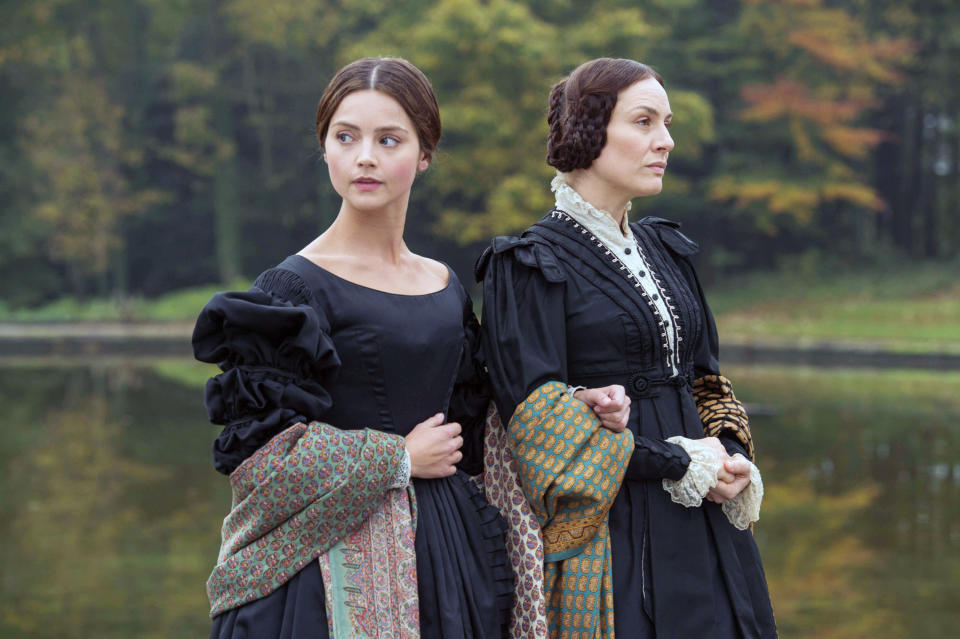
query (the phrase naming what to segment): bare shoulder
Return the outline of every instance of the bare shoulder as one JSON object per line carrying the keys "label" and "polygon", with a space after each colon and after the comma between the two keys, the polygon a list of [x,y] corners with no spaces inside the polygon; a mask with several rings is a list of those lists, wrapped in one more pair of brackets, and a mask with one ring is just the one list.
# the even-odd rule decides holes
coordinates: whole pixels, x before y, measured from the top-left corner
{"label": "bare shoulder", "polygon": [[351,275],[362,272],[369,267],[369,260],[346,250],[342,246],[331,242],[322,234],[296,253],[318,266],[347,279],[352,279]]}
{"label": "bare shoulder", "polygon": [[414,255],[421,265],[431,276],[439,281],[445,286],[448,282],[450,278],[450,271],[445,263],[424,256]]}

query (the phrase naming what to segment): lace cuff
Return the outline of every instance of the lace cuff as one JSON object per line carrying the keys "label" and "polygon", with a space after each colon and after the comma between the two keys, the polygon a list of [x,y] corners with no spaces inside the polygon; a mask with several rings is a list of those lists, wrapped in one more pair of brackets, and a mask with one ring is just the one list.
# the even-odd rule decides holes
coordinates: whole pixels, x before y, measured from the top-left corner
{"label": "lace cuff", "polygon": [[680,436],[674,436],[665,441],[680,445],[688,454],[690,458],[690,463],[685,473],[681,479],[675,480],[664,478],[662,482],[663,488],[670,494],[672,501],[687,507],[699,507],[703,499],[711,488],[716,485],[721,462],[715,450],[698,440],[693,440]]}
{"label": "lace cuff", "polygon": [[[739,530],[746,530],[751,523],[759,520],[759,513],[764,490],[760,473],[755,464],[751,462],[750,477],[750,484],[734,498],[726,501],[722,505],[722,509],[730,523]],[[745,458],[738,453],[734,457]]]}
{"label": "lace cuff", "polygon": [[400,464],[397,469],[391,482],[388,486],[387,489],[404,488],[409,485],[411,473],[411,461],[409,451],[404,448],[404,454]]}

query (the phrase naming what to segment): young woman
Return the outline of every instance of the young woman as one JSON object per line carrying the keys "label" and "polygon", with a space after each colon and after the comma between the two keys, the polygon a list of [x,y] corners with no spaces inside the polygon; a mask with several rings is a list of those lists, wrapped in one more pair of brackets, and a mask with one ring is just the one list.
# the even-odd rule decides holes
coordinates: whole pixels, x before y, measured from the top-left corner
{"label": "young woman", "polygon": [[777,636],[761,562],[748,524],[757,518],[762,490],[745,413],[718,367],[716,329],[690,261],[698,246],[678,231],[678,224],[653,216],[629,223],[630,199],[659,193],[673,142],[669,130],[672,114],[661,78],[647,66],[631,60],[603,58],[585,63],[552,89],[549,105],[548,163],[559,171],[551,186],[557,199],[553,210],[519,237],[497,237],[478,263],[478,276],[484,281],[483,330],[488,370],[522,488],[543,531],[545,623],[550,636],[631,637],[764,638]]}
{"label": "young woman", "polygon": [[407,60],[365,57],[342,68],[326,88],[318,106],[316,129],[332,184],[343,202],[333,225],[300,251],[259,276],[250,291],[216,294],[199,315],[193,339],[196,358],[219,364],[224,372],[207,382],[206,403],[212,422],[225,425],[213,448],[216,469],[231,476],[234,507],[225,521],[220,559],[208,583],[215,638],[399,637],[480,638],[500,636],[512,599],[511,575],[504,552],[502,520],[460,469],[478,472],[482,423],[488,398],[482,366],[475,357],[480,339],[469,296],[448,266],[410,252],[402,237],[414,177],[428,168],[441,134],[438,105],[428,79]]}

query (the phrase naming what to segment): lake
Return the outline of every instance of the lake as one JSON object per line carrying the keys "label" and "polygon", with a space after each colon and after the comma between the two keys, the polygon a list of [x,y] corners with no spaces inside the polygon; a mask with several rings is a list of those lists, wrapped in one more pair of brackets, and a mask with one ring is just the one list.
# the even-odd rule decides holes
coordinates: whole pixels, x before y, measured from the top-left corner
{"label": "lake", "polygon": [[[5,638],[140,637],[201,637],[209,632],[204,584],[218,552],[220,523],[231,502],[226,478],[212,470],[209,448],[218,428],[207,423],[202,404],[202,384],[210,368],[174,359],[153,362],[118,360],[66,366],[27,362],[0,367],[0,565],[0,636]],[[781,637],[920,639],[956,636],[960,612],[960,373],[889,370],[816,370],[809,367],[727,367],[740,400],[747,402],[767,495],[755,532],[764,560]]]}

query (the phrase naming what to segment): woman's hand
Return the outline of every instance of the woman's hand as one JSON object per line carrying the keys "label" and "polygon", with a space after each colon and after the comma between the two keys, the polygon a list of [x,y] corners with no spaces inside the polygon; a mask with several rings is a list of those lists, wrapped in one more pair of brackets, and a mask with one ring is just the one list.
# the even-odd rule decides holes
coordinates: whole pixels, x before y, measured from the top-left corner
{"label": "woman's hand", "polygon": [[455,422],[443,423],[444,415],[439,413],[414,427],[405,438],[405,444],[410,456],[411,476],[421,478],[437,478],[453,475],[456,471],[455,465],[464,457],[460,451],[463,444],[460,424]]}
{"label": "woman's hand", "polygon": [[721,504],[726,501],[735,497],[750,484],[750,462],[743,457],[730,457],[721,441],[715,437],[705,437],[698,441],[705,444],[714,452],[721,463],[717,478],[717,484],[709,490],[705,498],[710,501]]}
{"label": "woman's hand", "polygon": [[586,403],[595,413],[603,426],[615,432],[622,432],[626,427],[629,416],[630,398],[626,395],[624,387],[620,385],[612,385],[607,387],[582,389],[575,392],[574,397]]}
{"label": "woman's hand", "polygon": [[733,457],[727,456],[718,473],[718,484],[710,489],[706,496],[707,500],[720,504],[739,495],[750,483],[751,462],[742,457]]}

